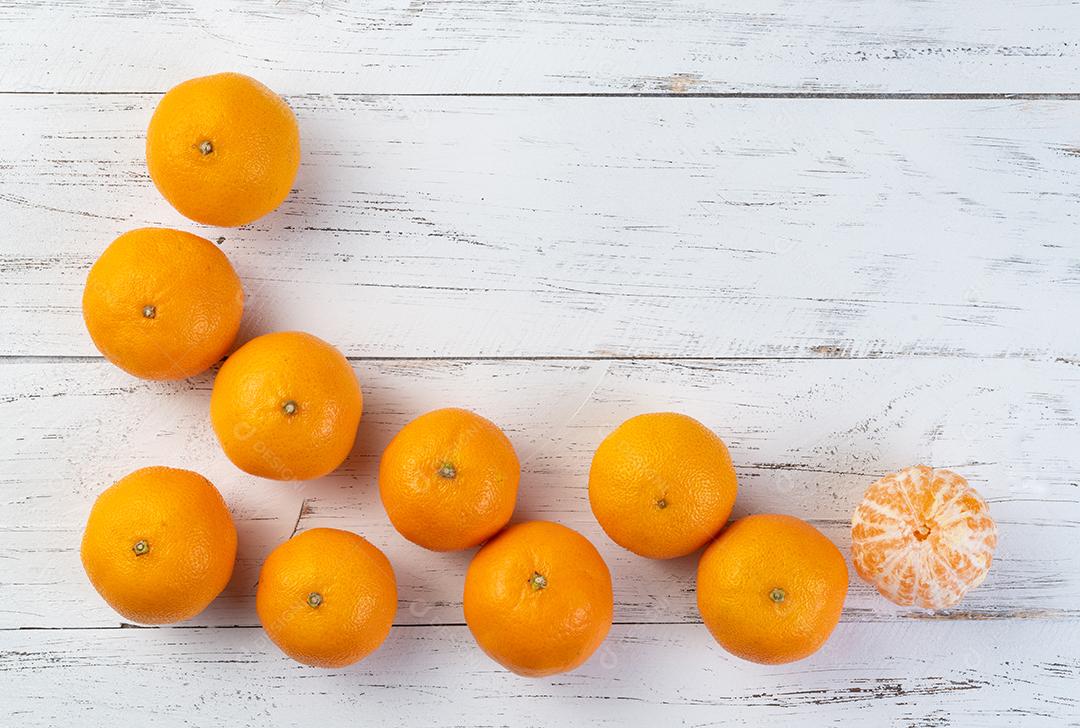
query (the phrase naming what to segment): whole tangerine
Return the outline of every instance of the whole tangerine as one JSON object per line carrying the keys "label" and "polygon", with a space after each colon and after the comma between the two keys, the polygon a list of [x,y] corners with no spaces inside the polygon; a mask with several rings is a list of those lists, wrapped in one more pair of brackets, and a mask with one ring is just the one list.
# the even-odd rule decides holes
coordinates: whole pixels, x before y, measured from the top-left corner
{"label": "whole tangerine", "polygon": [[487,655],[516,674],[535,677],[571,671],[585,662],[601,644],[612,625],[613,595],[610,573],[600,554],[586,538],[570,528],[551,522],[533,521],[512,525],[482,547],[470,563],[465,580],[463,603],[465,620],[476,641]]}
{"label": "whole tangerine", "polygon": [[390,562],[380,550],[359,535],[338,529],[316,528],[301,533],[278,546],[266,559],[260,573],[256,597],[256,608],[260,621],[269,637],[285,654],[301,663],[316,667],[335,668],[353,664],[376,650],[389,635],[397,607],[396,579]]}
{"label": "whole tangerine", "polygon": [[388,445],[381,459],[379,473],[380,496],[392,524],[407,539],[430,550],[443,551],[466,549],[480,544],[502,529],[511,518],[515,505],[520,473],[519,461],[508,438],[494,423],[465,409],[447,408],[426,413],[406,424]]}
{"label": "whole tangerine", "polygon": [[697,575],[697,602],[704,623],[719,644],[734,655],[750,661],[766,664],[787,663],[807,657],[823,645],[839,622],[848,585],[848,573],[843,556],[833,543],[810,524],[792,516],[773,514],[758,514],[739,519],[726,528],[704,552],[700,560]]}
{"label": "whole tangerine", "polygon": [[124,233],[109,245],[89,271],[82,299],[83,318],[94,344],[106,358],[130,374],[147,379],[166,380],[182,379],[201,373],[224,356],[235,340],[243,314],[243,289],[225,254],[210,241],[186,232],[162,228],[141,228]]}
{"label": "whole tangerine", "polygon": [[717,534],[727,521],[736,499],[736,475],[726,447],[721,439],[698,421],[678,413],[641,414],[624,422],[604,439],[596,450],[589,473],[589,500],[593,513],[608,536],[619,545],[641,556],[662,559],[684,556],[700,548]]}
{"label": "whole tangerine", "polygon": [[315,336],[301,332],[278,332],[257,337],[243,345],[226,360],[215,379],[210,402],[210,413],[213,429],[225,453],[236,466],[252,475],[279,480],[306,480],[326,475],[341,465],[353,447],[362,411],[363,400],[360,386],[348,361],[336,348]]}
{"label": "whole tangerine", "polygon": [[165,624],[186,620],[199,614],[220,594],[230,580],[236,556],[237,533],[227,507],[219,492],[207,479],[192,471],[163,467],[149,467],[132,472],[101,493],[91,509],[80,549],[82,564],[91,583],[110,606],[127,619],[144,624]]}
{"label": "whole tangerine", "polygon": [[276,209],[288,195],[299,168],[300,142],[297,121],[286,101],[255,79],[236,73],[221,73],[187,80],[168,91],[157,105],[147,129],[146,156],[149,175],[164,198],[182,215],[205,225],[232,227],[250,223]]}

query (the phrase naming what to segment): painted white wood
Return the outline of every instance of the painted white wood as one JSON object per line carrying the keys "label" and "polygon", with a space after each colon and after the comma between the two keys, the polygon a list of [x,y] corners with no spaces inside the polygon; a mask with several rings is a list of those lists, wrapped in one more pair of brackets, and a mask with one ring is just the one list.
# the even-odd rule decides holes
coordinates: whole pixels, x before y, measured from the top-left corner
{"label": "painted white wood", "polygon": [[67,725],[273,725],[277,726],[350,725],[496,726],[517,725],[640,725],[747,726],[778,725],[963,726],[967,728],[1069,724],[1076,719],[1080,624],[950,622],[910,624],[841,624],[823,649],[803,662],[769,668],[736,660],[713,643],[702,625],[616,626],[596,656],[572,674],[532,680],[506,673],[479,651],[465,626],[394,628],[381,649],[359,664],[333,672],[301,666],[287,659],[256,629],[152,629],[0,631],[0,671],[4,676],[4,706],[13,724],[25,727]]}
{"label": "painted white wood", "polygon": [[590,513],[586,492],[589,463],[599,441],[621,420],[643,411],[676,410],[695,416],[718,432],[729,445],[741,484],[735,513],[782,512],[810,519],[847,553],[849,518],[865,487],[884,473],[918,462],[954,468],[969,477],[989,502],[1000,529],[1000,547],[988,580],[957,609],[937,615],[893,606],[853,576],[845,622],[890,622],[933,619],[1079,620],[1080,614],[1080,501],[1077,496],[1080,453],[1074,448],[1080,402],[1080,367],[1071,364],[994,359],[547,362],[357,361],[354,365],[365,392],[365,411],[355,451],[336,475],[300,485],[248,477],[226,461],[207,422],[210,375],[177,385],[137,381],[104,362],[0,360],[0,439],[9,444],[0,459],[5,487],[0,492],[0,552],[7,556],[0,574],[0,628],[117,626],[121,621],[90,588],[78,560],[78,544],[90,505],[101,490],[134,468],[157,464],[191,468],[205,474],[222,490],[237,519],[241,538],[237,571],[228,591],[193,625],[256,625],[252,596],[264,555],[298,529],[325,526],[355,530],[385,550],[397,570],[401,601],[398,624],[461,623],[461,584],[470,553],[434,554],[408,543],[391,528],[377,496],[377,458],[405,421],[439,406],[469,406],[506,428],[524,466],[516,519],[549,518],[579,529],[595,543],[613,570],[618,623],[697,622],[693,588],[697,556],[661,563],[636,557],[608,541]]}
{"label": "painted white wood", "polygon": [[1074,92],[1080,69],[1080,47],[1076,42],[1077,6],[1069,0],[962,0],[958,2],[737,0],[602,0],[582,3],[575,0],[375,0],[356,3],[301,0],[192,1],[180,3],[21,0],[0,6],[0,91],[162,91],[185,78],[225,69],[250,72],[283,92],[437,93],[740,92]]}
{"label": "painted white wood", "polygon": [[100,250],[122,231],[142,225],[169,225],[225,239],[223,245],[245,282],[249,300],[243,335],[284,328],[310,329],[355,356],[843,356],[940,355],[1078,358],[1075,315],[1080,308],[1080,252],[1077,241],[1080,102],[522,98],[382,98],[303,96],[290,98],[300,117],[305,155],[295,191],[278,211],[246,230],[202,228],[181,218],[159,196],[144,171],[143,136],[155,95],[0,95],[0,123],[9,141],[0,148],[0,210],[7,230],[0,253],[0,354],[94,355],[81,320],[80,301],[86,271]]}
{"label": "painted white wood", "polygon": [[[375,0],[359,3],[282,0],[157,2],[0,3],[0,410],[0,725],[583,725],[1060,725],[1080,721],[1080,450],[1080,349],[1075,334],[1080,295],[1078,102],[1080,8],[1069,0],[872,1],[706,0]],[[917,462],[959,469],[990,501],[1001,539],[990,577],[957,608],[936,614],[892,606],[854,576],[840,627],[821,652],[798,664],[766,668],[735,660],[711,641],[694,608],[694,557],[653,563],[611,544],[590,515],[585,489],[590,458],[601,437],[628,415],[667,408],[699,417],[728,441],[741,482],[736,514],[779,510],[809,519],[848,552],[847,520],[864,487],[880,474]],[[312,330],[351,354],[367,404],[357,448],[337,474],[304,485],[261,481],[238,472],[219,451],[206,419],[212,373],[176,385],[136,381],[96,357],[78,308],[85,273],[99,251],[120,232],[141,225],[169,225],[219,238],[244,280],[249,299],[241,339],[285,327]],[[551,518],[583,531],[598,547],[615,575],[616,626],[596,657],[573,674],[528,681],[502,671],[475,647],[461,617],[460,589],[470,554],[433,554],[407,543],[388,525],[375,489],[378,454],[400,426],[420,412],[445,405],[471,406],[505,427],[524,464],[517,519]],[[77,545],[93,497],[117,477],[150,463],[193,467],[223,490],[242,533],[234,581],[204,614],[181,626],[143,630],[126,625],[93,592],[80,568]],[[242,231],[202,228],[176,215],[150,185],[142,159],[143,131],[159,93],[187,77],[222,70],[247,71],[287,96],[300,118],[305,159],[293,194],[277,213]],[[261,558],[295,531],[323,525],[357,530],[385,550],[396,567],[402,600],[385,648],[353,668],[325,672],[290,662],[266,640],[254,616],[253,595]],[[1057,94],[1057,98],[908,100],[812,98],[840,94]],[[798,99],[673,98],[706,94],[802,94]]]}

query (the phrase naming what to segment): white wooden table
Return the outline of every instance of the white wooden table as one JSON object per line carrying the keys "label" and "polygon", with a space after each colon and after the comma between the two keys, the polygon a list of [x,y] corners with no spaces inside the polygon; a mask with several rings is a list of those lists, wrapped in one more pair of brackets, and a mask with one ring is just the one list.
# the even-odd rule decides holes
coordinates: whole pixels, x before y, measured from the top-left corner
{"label": "white wooden table", "polygon": [[[1080,705],[1080,6],[1072,0],[885,1],[677,0],[372,0],[362,3],[258,0],[231,6],[200,0],[184,3],[0,3],[0,483],[0,725],[368,725],[782,725],[1009,726],[1077,724]],[[990,578],[958,608],[937,614],[892,606],[854,576],[842,622],[823,650],[801,663],[767,668],[735,660],[711,641],[694,608],[694,558],[655,563],[629,555],[605,538],[588,509],[585,479],[594,446],[626,416],[669,408],[700,418],[729,442],[741,484],[735,515],[776,510],[809,519],[847,551],[849,517],[865,486],[881,474],[918,462],[960,470],[988,497],[1001,537]],[[119,232],[142,225],[175,226],[222,240],[249,293],[242,340],[270,330],[305,328],[348,353],[366,392],[357,450],[333,477],[298,485],[262,481],[235,470],[216,446],[207,417],[211,373],[177,385],[137,381],[101,360],[82,326],[79,301],[88,265]],[[377,457],[395,431],[418,413],[450,404],[472,407],[507,428],[524,466],[517,518],[554,518],[590,536],[614,571],[617,622],[597,656],[575,673],[534,681],[506,674],[477,650],[462,619],[461,584],[470,554],[430,554],[406,542],[390,528],[375,491]],[[132,629],[97,597],[79,567],[78,543],[91,500],[117,477],[151,463],[188,467],[204,473],[226,494],[241,533],[240,562],[227,592],[190,624]],[[143,132],[159,94],[182,79],[220,70],[246,71],[287,96],[299,117],[305,154],[295,191],[276,213],[243,230],[206,229],[180,218],[153,190],[143,160]],[[401,602],[395,628],[380,652],[348,670],[322,671],[292,663],[262,636],[252,602],[259,564],[268,551],[295,531],[322,525],[357,530],[387,552],[398,573]]]}

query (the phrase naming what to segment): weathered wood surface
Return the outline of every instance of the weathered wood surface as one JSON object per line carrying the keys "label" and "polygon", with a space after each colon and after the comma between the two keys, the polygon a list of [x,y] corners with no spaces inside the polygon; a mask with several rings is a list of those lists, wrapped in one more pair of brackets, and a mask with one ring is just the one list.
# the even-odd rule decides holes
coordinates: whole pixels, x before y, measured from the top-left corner
{"label": "weathered wood surface", "polygon": [[962,0],[958,2],[737,0],[605,0],[585,3],[574,0],[379,0],[352,3],[297,0],[194,1],[173,3],[13,0],[0,4],[0,91],[162,91],[184,78],[225,69],[251,72],[284,93],[771,93],[782,92],[1049,93],[1075,90],[1080,68],[1076,4],[1067,0]]}
{"label": "weathered wood surface", "polygon": [[248,289],[245,334],[284,328],[310,329],[355,356],[521,357],[554,356],[959,356],[1080,357],[1074,314],[1080,309],[1080,252],[1077,241],[1080,102],[810,100],[292,97],[303,132],[304,159],[295,191],[280,210],[247,230],[203,229],[174,213],[149,182],[143,159],[143,132],[157,96],[0,96],[0,122],[9,142],[0,148],[0,208],[7,232],[0,258],[0,354],[94,355],[80,318],[80,299],[87,269],[103,247],[125,229],[166,224],[223,240]]}
{"label": "weathered wood surface", "polygon": [[[1080,348],[1075,329],[1080,307],[1080,87],[1080,6],[1071,1],[902,2],[453,0],[48,3],[0,2],[0,385],[0,726],[463,724],[1010,726],[1080,724]],[[777,510],[808,518],[847,552],[847,520],[864,487],[880,474],[919,461],[960,470],[987,496],[1001,532],[989,579],[956,609],[935,614],[892,606],[854,576],[841,625],[823,650],[802,663],[769,668],[736,661],[709,639],[693,604],[694,558],[652,563],[615,547],[590,516],[585,490],[589,460],[601,437],[628,415],[665,408],[687,412],[716,429],[729,443],[741,482],[736,514]],[[79,302],[88,265],[116,234],[138,225],[170,225],[222,240],[249,293],[242,337],[294,327],[327,337],[353,357],[367,405],[356,450],[337,474],[305,485],[266,482],[240,474],[220,453],[206,419],[212,373],[176,385],[136,381],[99,359],[82,326]],[[374,486],[378,455],[395,431],[415,414],[447,404],[473,407],[506,428],[524,464],[517,518],[552,518],[582,530],[600,549],[615,575],[616,626],[596,657],[574,673],[540,681],[516,678],[486,660],[462,625],[460,586],[470,554],[432,554],[406,543],[387,523]],[[122,623],[87,584],[77,557],[81,531],[95,494],[131,469],[157,463],[200,470],[223,490],[242,533],[233,583],[205,614],[184,625],[143,630]],[[221,70],[250,72],[289,98],[300,119],[305,157],[295,191],[277,213],[244,230],[205,229],[181,218],[152,189],[142,158],[143,131],[159,94],[183,78]],[[253,593],[262,556],[297,529],[347,527],[373,539],[393,560],[401,587],[396,626],[383,650],[345,671],[299,667],[270,645],[254,620]]]}
{"label": "weathered wood surface", "polygon": [[367,404],[354,454],[334,476],[304,484],[276,483],[242,475],[221,454],[208,424],[209,375],[178,385],[136,381],[104,362],[2,361],[0,431],[5,442],[0,549],[8,558],[0,575],[0,628],[117,626],[121,620],[94,594],[79,565],[78,544],[90,505],[101,489],[138,466],[165,464],[199,470],[221,488],[238,520],[241,536],[238,569],[227,593],[193,625],[257,625],[252,602],[259,566],[268,551],[299,529],[325,525],[358,531],[386,551],[398,572],[401,604],[397,624],[461,623],[461,583],[471,553],[433,554],[408,543],[391,529],[377,496],[377,459],[390,438],[410,418],[438,406],[471,406],[506,428],[524,464],[517,519],[547,518],[578,528],[595,542],[613,570],[619,623],[695,622],[694,557],[664,563],[637,558],[607,540],[590,513],[586,489],[588,468],[594,448],[612,427],[634,413],[671,409],[697,416],[727,440],[741,481],[735,516],[753,512],[784,512],[810,519],[847,552],[849,518],[865,487],[880,475],[917,461],[955,468],[970,477],[988,499],[1001,530],[999,551],[988,580],[956,610],[938,615],[892,606],[854,576],[844,621],[887,622],[934,619],[1066,620],[1080,619],[1080,496],[1080,453],[1075,447],[1080,400],[1080,367],[1064,363],[969,359],[892,360],[528,362],[356,361]]}
{"label": "weathered wood surface", "polygon": [[476,649],[465,626],[395,628],[382,649],[350,669],[322,671],[302,667],[280,654],[258,629],[152,629],[0,631],[0,672],[11,725],[28,727],[66,725],[117,725],[119,715],[127,725],[347,725],[499,726],[516,725],[786,725],[961,726],[968,728],[1070,724],[1080,715],[1076,690],[1080,667],[1075,647],[1080,640],[1080,622],[1062,625],[1034,623],[1021,630],[1013,623],[960,622],[892,625],[841,624],[830,641],[809,661],[770,668],[737,661],[713,643],[702,625],[616,626],[594,659],[572,674],[534,680],[517,677],[498,668]]}

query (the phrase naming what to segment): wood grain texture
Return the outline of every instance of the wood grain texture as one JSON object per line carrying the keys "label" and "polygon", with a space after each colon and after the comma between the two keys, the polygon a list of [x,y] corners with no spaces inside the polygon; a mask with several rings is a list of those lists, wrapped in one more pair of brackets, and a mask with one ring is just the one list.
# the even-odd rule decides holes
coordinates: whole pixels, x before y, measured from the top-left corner
{"label": "wood grain texture", "polygon": [[[0,216],[0,695],[0,726],[277,725],[759,725],[978,726],[1080,725],[1080,424],[1080,253],[1078,5],[1070,0],[911,1],[671,0],[437,0],[174,2],[0,0]],[[854,576],[840,627],[820,652],[797,664],[766,668],[732,659],[709,638],[694,608],[694,557],[659,563],[632,556],[607,540],[587,508],[587,469],[596,444],[623,418],[648,410],[679,410],[701,419],[729,442],[741,486],[735,515],[776,510],[808,518],[848,553],[848,519],[865,486],[881,474],[918,462],[958,469],[989,499],[1000,544],[988,580],[955,609],[933,613],[891,605]],[[271,329],[306,328],[351,354],[367,405],[355,451],[335,475],[301,485],[263,481],[239,473],[218,449],[206,418],[212,373],[176,385],[136,381],[98,358],[80,320],[81,289],[91,262],[123,230],[165,224],[221,240],[249,294],[241,341]],[[551,518],[583,531],[599,548],[615,576],[616,626],[596,656],[574,673],[536,681],[514,677],[484,657],[462,624],[461,583],[470,554],[430,554],[406,542],[390,528],[376,493],[377,458],[393,434],[416,414],[448,404],[472,407],[505,427],[524,465],[517,519]],[[229,589],[197,620],[165,628],[133,628],[111,611],[87,584],[77,548],[92,499],[119,476],[151,463],[190,467],[208,475],[225,494],[240,530],[240,557]],[[160,93],[187,77],[223,70],[249,72],[287,96],[300,118],[305,159],[294,192],[278,212],[243,230],[204,229],[179,217],[154,191],[143,166],[143,131]],[[397,623],[384,649],[351,669],[324,671],[297,665],[275,650],[256,623],[253,594],[263,556],[293,533],[320,525],[357,530],[387,551],[401,584]]]}
{"label": "wood grain texture", "polygon": [[955,610],[935,614],[892,606],[853,575],[844,622],[898,622],[946,620],[1078,620],[1080,595],[1080,455],[1074,447],[1080,402],[1080,368],[1072,364],[992,359],[614,362],[356,361],[366,403],[357,446],[345,465],[331,477],[299,485],[247,477],[227,462],[207,423],[210,375],[177,385],[137,381],[104,362],[0,361],[0,432],[5,443],[0,519],[1,588],[7,597],[0,607],[0,628],[117,626],[121,620],[95,594],[82,573],[77,548],[89,506],[104,487],[135,468],[155,464],[192,468],[209,477],[225,494],[240,529],[240,555],[232,585],[194,625],[256,625],[252,598],[263,556],[295,531],[322,525],[355,530],[386,551],[398,573],[401,625],[461,624],[461,583],[471,553],[434,554],[408,543],[392,530],[377,497],[378,455],[404,422],[434,407],[460,405],[474,408],[506,429],[524,466],[516,519],[552,519],[579,529],[596,544],[614,572],[617,623],[697,622],[693,582],[696,556],[662,563],[636,557],[609,542],[589,512],[586,487],[589,462],[599,441],[621,420],[643,411],[676,410],[697,417],[723,436],[731,450],[741,485],[735,513],[783,512],[809,519],[847,552],[849,517],[867,485],[884,473],[919,461],[956,469],[970,478],[989,502],[1000,531],[1000,544],[988,580]]}
{"label": "wood grain texture", "polygon": [[530,725],[828,725],[1000,727],[1072,724],[1080,713],[1075,687],[1080,675],[1080,623],[965,623],[902,625],[841,624],[823,649],[803,662],[769,668],[738,661],[713,644],[702,625],[616,626],[598,653],[575,673],[540,679],[523,679],[502,670],[478,651],[466,627],[395,628],[382,648],[357,666],[329,671],[301,666],[284,657],[257,629],[152,629],[0,631],[0,669],[5,685],[4,711],[18,726],[93,725],[259,725],[298,726],[351,724],[360,719],[366,725],[483,726]]}
{"label": "wood grain texture", "polygon": [[0,121],[12,142],[0,149],[0,207],[8,231],[0,257],[0,354],[94,355],[82,324],[79,303],[87,269],[102,248],[122,231],[142,225],[171,225],[222,241],[248,289],[245,335],[276,329],[309,329],[355,356],[519,357],[1000,356],[1080,358],[1073,317],[1080,308],[1080,251],[1077,244],[1080,102],[798,100],[292,97],[302,128],[304,160],[294,193],[277,212],[247,229],[204,229],[180,217],[159,196],[144,171],[143,133],[157,96],[0,96]]}
{"label": "wood grain texture", "polygon": [[173,3],[12,0],[0,4],[0,91],[163,91],[182,79],[224,69],[252,73],[282,92],[438,93],[937,92],[1074,92],[1080,69],[1080,46],[1076,42],[1076,5],[1068,0],[964,0],[960,2],[735,0],[719,3],[696,0],[646,0],[583,2],[571,0],[377,0],[362,3],[265,0],[224,3],[201,0]]}

